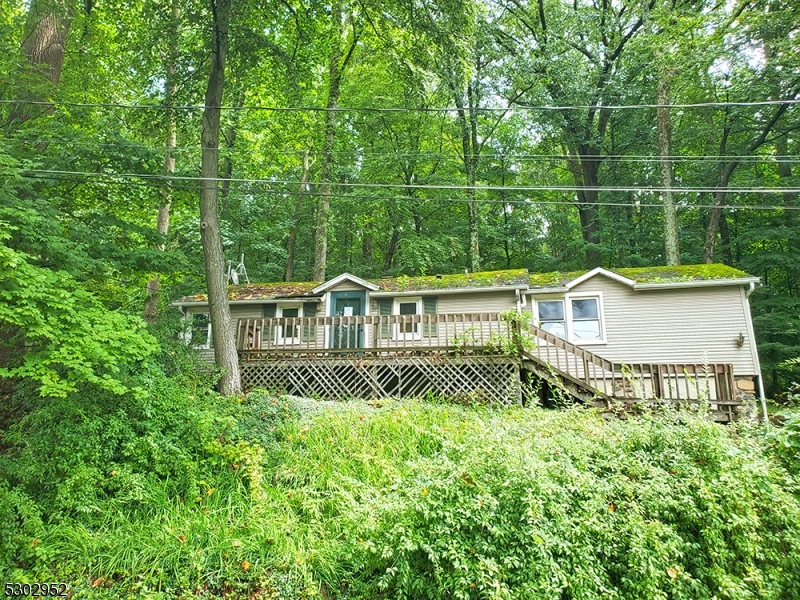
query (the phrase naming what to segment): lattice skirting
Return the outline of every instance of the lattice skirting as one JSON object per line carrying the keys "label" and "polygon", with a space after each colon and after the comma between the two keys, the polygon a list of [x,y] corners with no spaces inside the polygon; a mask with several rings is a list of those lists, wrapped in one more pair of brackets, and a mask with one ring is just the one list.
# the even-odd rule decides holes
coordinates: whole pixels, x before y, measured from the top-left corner
{"label": "lattice skirting", "polygon": [[521,401],[520,361],[507,357],[483,356],[451,357],[438,356],[387,357],[316,357],[312,359],[273,359],[242,362],[240,372],[244,389],[261,388],[291,394],[330,400],[355,398],[372,399],[395,397],[421,397],[430,393],[456,400],[474,400],[507,404]]}

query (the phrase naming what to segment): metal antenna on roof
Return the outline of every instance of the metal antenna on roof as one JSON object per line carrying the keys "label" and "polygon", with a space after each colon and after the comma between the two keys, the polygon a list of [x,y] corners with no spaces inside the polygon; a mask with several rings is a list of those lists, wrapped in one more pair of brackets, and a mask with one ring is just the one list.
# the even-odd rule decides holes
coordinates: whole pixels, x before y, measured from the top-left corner
{"label": "metal antenna on roof", "polygon": [[242,276],[248,285],[250,283],[244,262],[244,254],[241,253],[240,262],[234,269],[232,265],[232,261],[227,261],[228,267],[228,284],[238,285]]}

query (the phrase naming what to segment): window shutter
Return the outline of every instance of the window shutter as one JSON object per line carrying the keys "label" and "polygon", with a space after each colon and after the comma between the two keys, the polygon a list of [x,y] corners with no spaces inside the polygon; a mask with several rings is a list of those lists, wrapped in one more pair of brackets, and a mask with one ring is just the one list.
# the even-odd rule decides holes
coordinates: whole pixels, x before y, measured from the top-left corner
{"label": "window shutter", "polygon": [[[378,312],[380,316],[391,315],[393,303],[393,299],[389,298],[380,298],[378,301]],[[380,323],[379,339],[387,339],[391,337],[391,328],[389,323]]]}
{"label": "window shutter", "polygon": [[[276,317],[277,304],[271,303],[273,304],[266,304],[262,305],[262,316],[266,319],[271,319]],[[264,328],[263,338],[269,345],[274,343],[274,326],[268,326]]]}
{"label": "window shutter", "polygon": [[[422,300],[423,302],[423,315],[437,315],[438,297],[432,296],[424,296]],[[422,333],[423,337],[438,337],[438,323],[423,323]]]}
{"label": "window shutter", "polygon": [[[308,342],[316,339],[316,325],[308,324],[302,326],[301,341]],[[318,303],[314,302],[307,303],[303,303],[303,317],[305,318],[316,317],[318,308]]]}

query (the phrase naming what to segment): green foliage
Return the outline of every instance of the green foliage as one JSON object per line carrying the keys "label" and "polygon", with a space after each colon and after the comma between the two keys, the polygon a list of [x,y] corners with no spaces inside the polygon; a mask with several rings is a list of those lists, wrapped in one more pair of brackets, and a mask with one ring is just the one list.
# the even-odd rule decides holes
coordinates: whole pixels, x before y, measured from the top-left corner
{"label": "green foliage", "polygon": [[0,463],[1,573],[18,581],[44,577],[66,580],[85,598],[224,596],[374,598],[379,596],[417,598],[786,598],[799,594],[795,574],[800,566],[800,508],[797,473],[787,459],[784,434],[741,426],[722,427],[686,413],[607,420],[589,410],[493,409],[393,400],[374,405],[296,400],[257,393],[238,399],[194,392],[187,381],[166,380],[149,373],[150,398],[118,397],[95,388],[74,399],[81,415],[67,412],[52,442],[54,408],[38,405],[8,434]]}
{"label": "green foliage", "polygon": [[[24,254],[0,244],[0,330],[8,333],[4,343],[22,355],[17,363],[0,368],[0,378],[28,378],[38,382],[42,396],[64,397],[83,383],[90,383],[117,394],[125,393],[129,388],[120,378],[122,366],[146,359],[157,347],[154,338],[147,333],[141,319],[109,311],[65,272],[57,272],[32,265]],[[0,230],[0,239],[7,237],[4,228]]]}
{"label": "green foliage", "polygon": [[791,597],[800,593],[794,575],[799,565],[798,523],[800,504],[782,484],[784,474],[760,456],[761,447],[752,432],[727,430],[695,418],[671,423],[669,418],[637,419],[634,423],[606,422],[581,412],[569,411],[533,420],[523,413],[507,414],[502,420],[485,416],[483,434],[445,443],[439,455],[416,462],[368,517],[361,554],[372,568],[377,586],[398,598],[479,598],[488,594],[497,598],[632,598]]}

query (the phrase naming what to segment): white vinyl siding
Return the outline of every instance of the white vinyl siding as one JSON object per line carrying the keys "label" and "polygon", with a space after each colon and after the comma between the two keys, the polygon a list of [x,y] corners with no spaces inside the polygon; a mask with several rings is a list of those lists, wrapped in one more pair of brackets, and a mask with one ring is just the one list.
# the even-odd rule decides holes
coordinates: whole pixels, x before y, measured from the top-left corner
{"label": "white vinyl siding", "polygon": [[469,313],[492,313],[509,311],[516,308],[516,294],[512,288],[505,291],[479,292],[467,292],[456,294],[439,294],[438,309],[438,314]]}
{"label": "white vinyl siding", "polygon": [[616,362],[691,363],[732,363],[736,375],[756,375],[758,370],[751,347],[753,340],[749,338],[743,347],[737,346],[736,339],[740,331],[748,338],[748,318],[741,285],[690,288],[638,291],[598,274],[569,291],[571,295],[602,293],[606,344],[593,350],[605,358]]}

